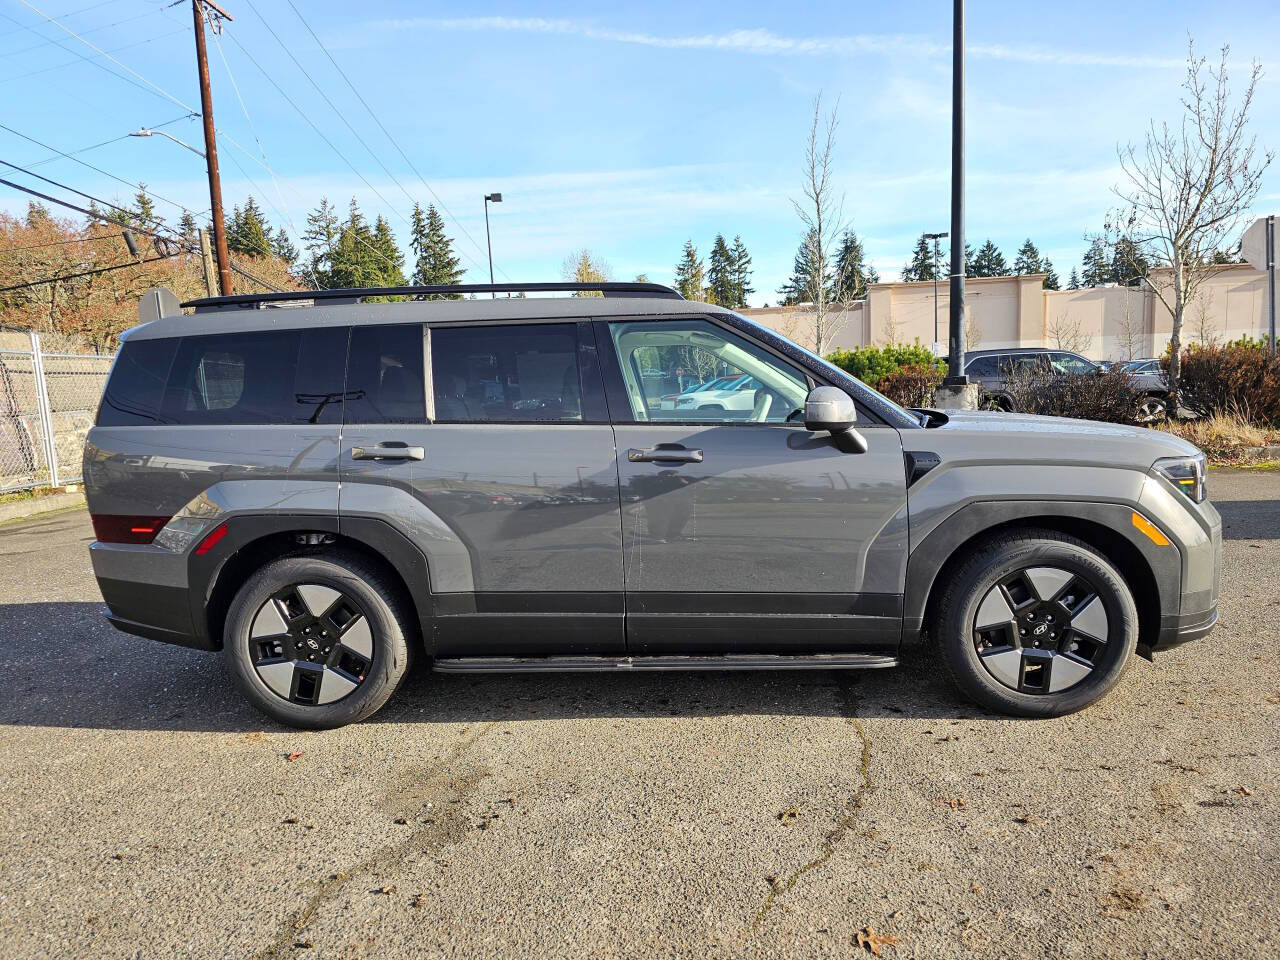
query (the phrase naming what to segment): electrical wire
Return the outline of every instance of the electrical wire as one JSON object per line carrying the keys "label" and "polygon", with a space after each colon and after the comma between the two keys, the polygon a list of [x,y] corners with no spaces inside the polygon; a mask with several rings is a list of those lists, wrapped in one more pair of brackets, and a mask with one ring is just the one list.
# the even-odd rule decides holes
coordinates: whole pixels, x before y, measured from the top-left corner
{"label": "electrical wire", "polygon": [[[143,219],[135,212],[95,197],[82,191],[36,173],[18,165],[0,158],[0,163],[47,183],[86,198],[93,202],[102,204],[127,215],[132,218]],[[164,223],[154,218],[146,218],[162,229],[168,229]]]}
{"label": "electrical wire", "polygon": [[[292,0],[288,0],[289,5],[325,55],[381,130],[443,211],[482,256],[486,254],[478,242],[453,214],[415,166],[410,158],[391,134],[336,60],[298,9]],[[468,254],[467,256],[478,269],[482,269],[482,265]],[[508,276],[502,269],[498,267],[498,272]]]}
{"label": "electrical wire", "polygon": [[87,237],[56,241],[46,243],[6,247],[0,248],[0,255],[9,254],[31,250],[43,249],[79,243],[96,242],[120,239],[114,235]]}
{"label": "electrical wire", "polygon": [[[117,137],[75,150],[67,152],[55,151],[49,156],[37,161],[27,163],[28,167],[40,166],[58,159],[63,158],[74,160],[76,155],[124,140],[129,138],[133,134],[124,134]],[[148,129],[157,130],[182,120],[194,117],[190,114],[184,114],[183,116],[157,124],[149,125]]]}
{"label": "electrical wire", "polygon": [[4,287],[0,287],[0,293],[46,285],[64,281],[102,274],[118,270],[136,267],[155,262],[171,259],[178,254],[171,254],[143,259],[138,261],[104,267],[75,273],[59,275],[39,280]]}
{"label": "electrical wire", "polygon": [[[157,12],[156,10],[147,10],[142,13],[111,23],[105,24],[80,31],[85,35],[129,23],[142,18],[151,16]],[[47,38],[41,43],[6,53],[6,57],[14,57],[24,53],[32,51],[57,42],[56,38]]]}
{"label": "electrical wire", "polygon": [[[0,84],[5,84],[13,81],[20,80],[62,69],[73,64],[76,61],[65,61],[54,65],[8,77],[0,78]],[[141,40],[113,48],[112,53],[129,49],[151,43],[186,31],[184,28],[167,32]]]}

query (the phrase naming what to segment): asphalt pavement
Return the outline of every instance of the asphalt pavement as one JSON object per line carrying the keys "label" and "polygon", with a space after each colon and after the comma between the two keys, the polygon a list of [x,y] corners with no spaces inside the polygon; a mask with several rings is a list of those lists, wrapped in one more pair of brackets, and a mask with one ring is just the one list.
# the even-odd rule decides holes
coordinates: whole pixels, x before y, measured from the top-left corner
{"label": "asphalt pavement", "polygon": [[0,527],[0,748],[0,958],[171,957],[851,957],[879,949],[885,957],[1273,957],[1280,954],[1280,670],[1280,472],[1211,473],[1211,493],[1224,516],[1226,544],[1220,627],[1207,639],[1133,665],[1113,694],[1087,711],[1053,721],[1016,720],[983,712],[958,698],[925,651],[896,671],[472,677],[418,673],[372,721],[333,732],[305,733],[275,726],[239,700],[218,657],[118,634],[104,622],[86,551],[93,534],[81,510]]}

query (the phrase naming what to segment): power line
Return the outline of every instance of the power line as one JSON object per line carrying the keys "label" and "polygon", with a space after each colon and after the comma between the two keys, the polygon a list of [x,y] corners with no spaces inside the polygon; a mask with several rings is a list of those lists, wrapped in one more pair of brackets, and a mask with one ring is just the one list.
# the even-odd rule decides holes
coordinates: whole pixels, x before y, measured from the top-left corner
{"label": "power line", "polygon": [[[114,22],[83,30],[82,34],[90,34],[113,27],[118,26],[151,16],[158,11],[154,10],[147,10],[142,13]],[[55,38],[47,38],[41,43],[6,53],[6,57],[13,57],[57,42]]]}
{"label": "power line", "polygon": [[[99,2],[58,15],[63,18],[72,16],[116,2],[116,0],[99,0]],[[0,34],[0,36],[6,36],[10,34]]]}
{"label": "power line", "polygon": [[[56,64],[10,77],[0,78],[0,84],[3,84],[62,69],[74,63],[74,61],[66,61]],[[182,29],[167,32],[118,47],[113,48],[111,52],[116,52],[151,43],[186,31]]]}
{"label": "power line", "polygon": [[44,243],[0,248],[0,255],[31,250],[42,249],[79,243],[96,242],[120,239],[115,234],[111,235],[77,238]]}
{"label": "power line", "polygon": [[75,279],[102,274],[118,270],[137,267],[147,264],[170,259],[178,254],[170,254],[144,259],[139,261],[120,264],[75,273],[59,275],[39,280],[4,287],[0,287],[0,293],[40,286]]}
{"label": "power line", "polygon": [[[298,9],[292,0],[288,0],[290,6],[317,44],[380,129],[445,213],[458,229],[467,237],[480,253],[484,252],[476,240],[453,214],[418,170],[409,157],[382,122],[339,64]],[[482,265],[467,255],[478,269],[482,269]],[[506,276],[506,272],[499,268],[499,272]]]}
{"label": "power line", "polygon": [[[53,154],[40,160],[28,163],[27,166],[32,167],[43,165],[60,158],[74,159],[76,155],[130,138],[131,134],[124,134],[120,136],[75,150],[64,152],[55,150]],[[192,118],[191,114],[184,114],[183,116],[157,124],[148,125],[148,129],[156,130],[165,127],[182,120]]]}
{"label": "power line", "polygon": [[[55,180],[48,178],[6,160],[0,159],[0,163],[54,186],[64,189],[97,203],[101,203],[133,218],[143,219],[135,212],[111,203],[99,199],[89,194]],[[152,218],[146,218],[162,228],[166,227],[163,222]]]}
{"label": "power line", "polygon": [[[298,19],[302,20],[302,26],[307,28],[307,33],[310,33],[312,40],[316,40],[316,44],[333,65],[333,69],[338,70],[338,75],[346,81],[348,86],[367,111],[378,127],[393,147],[396,147],[398,154],[402,156],[404,161],[416,176],[421,180],[422,184],[434,199],[436,203],[440,205],[440,210],[444,211],[445,216],[452,220],[454,226],[461,230],[462,236],[467,238],[476,249],[477,252],[484,253],[481,249],[480,244],[462,224],[449,208],[440,198],[439,193],[435,192],[430,183],[426,182],[426,178],[422,175],[403,149],[381,121],[376,114],[360,91],[356,90],[356,84],[351,82],[351,77],[348,77],[346,72],[334,57],[316,34],[315,29],[311,29],[311,24],[307,22],[307,18],[303,16],[301,12],[293,2],[293,0],[288,0],[289,5]],[[476,265],[476,269],[483,269],[483,265],[479,264],[468,252],[467,259]],[[509,279],[511,279],[502,268],[498,268],[498,272]]]}

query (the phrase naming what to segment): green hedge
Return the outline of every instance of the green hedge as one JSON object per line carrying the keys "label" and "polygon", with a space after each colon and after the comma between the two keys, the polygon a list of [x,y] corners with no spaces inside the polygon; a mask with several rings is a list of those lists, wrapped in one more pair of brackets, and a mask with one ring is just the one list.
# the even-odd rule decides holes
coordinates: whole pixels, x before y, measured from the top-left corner
{"label": "green hedge", "polygon": [[877,390],[882,379],[899,374],[903,368],[915,366],[936,368],[944,377],[947,370],[947,361],[934,357],[930,349],[916,340],[912,345],[890,345],[882,347],[861,347],[850,350],[838,350],[826,355],[827,360]]}

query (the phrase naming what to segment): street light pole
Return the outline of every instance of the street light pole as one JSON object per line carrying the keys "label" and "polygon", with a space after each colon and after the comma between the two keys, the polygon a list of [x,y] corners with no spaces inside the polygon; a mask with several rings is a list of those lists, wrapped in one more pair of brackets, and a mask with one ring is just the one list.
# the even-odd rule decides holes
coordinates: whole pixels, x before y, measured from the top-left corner
{"label": "street light pole", "polygon": [[935,354],[940,352],[941,347],[939,329],[938,273],[939,267],[939,239],[948,237],[947,231],[929,234],[925,234],[926,239],[932,239],[934,243],[933,274],[935,317],[935,335],[934,340]]}
{"label": "street light pole", "polygon": [[949,359],[948,375],[945,382],[950,385],[963,386],[969,383],[964,371],[965,337],[965,266],[964,211],[965,126],[964,121],[964,0],[954,0],[953,11],[952,159],[950,240],[951,244]]}
{"label": "street light pole", "polygon": [[[491,286],[494,282],[494,274],[489,222],[488,206],[489,202],[498,203],[502,202],[502,193],[491,193],[484,196],[484,203],[486,230],[486,241],[488,253]],[[491,299],[496,299],[496,293],[491,291]]]}
{"label": "street light pole", "polygon": [[201,151],[178,138],[171,135],[164,131],[149,129],[144,127],[129,134],[132,137],[143,137],[162,136],[192,152],[203,159],[205,159],[205,154]]}
{"label": "street light pole", "polygon": [[210,0],[193,0],[194,29],[201,98],[206,160],[210,193],[210,202],[220,293],[225,296],[232,294],[233,289],[229,255],[226,239],[212,106],[212,99],[204,27],[206,5],[213,15],[229,21],[233,18]]}

